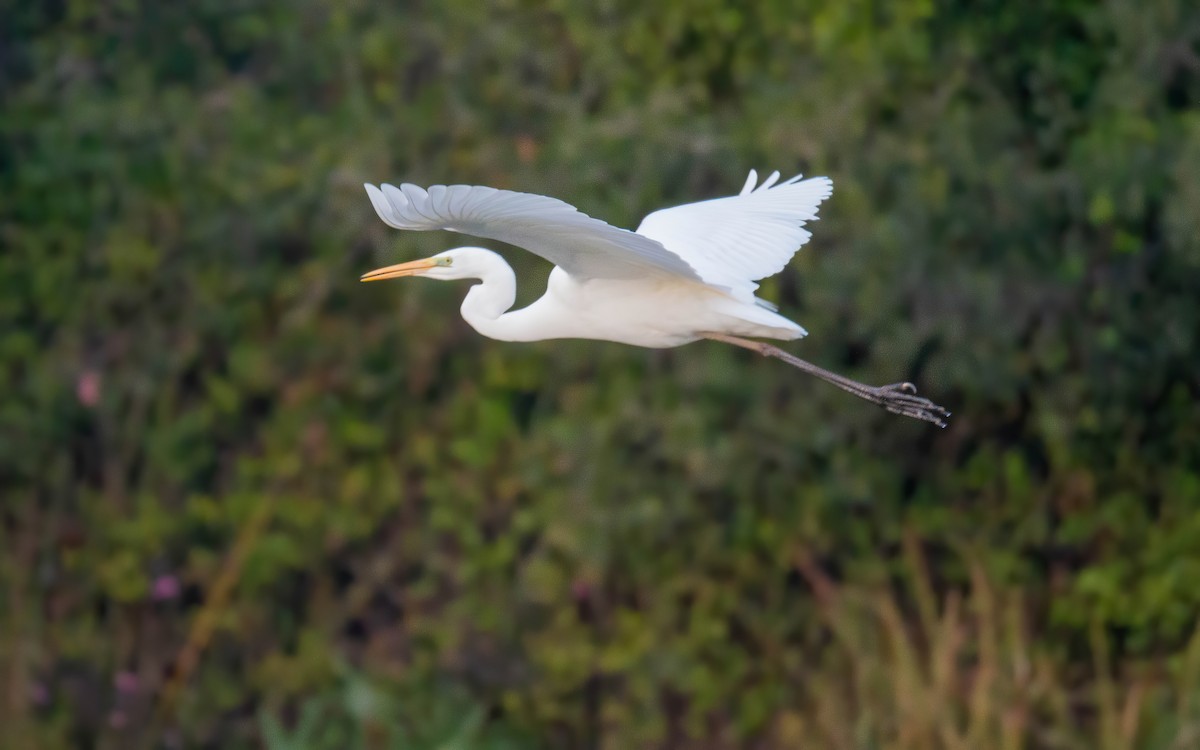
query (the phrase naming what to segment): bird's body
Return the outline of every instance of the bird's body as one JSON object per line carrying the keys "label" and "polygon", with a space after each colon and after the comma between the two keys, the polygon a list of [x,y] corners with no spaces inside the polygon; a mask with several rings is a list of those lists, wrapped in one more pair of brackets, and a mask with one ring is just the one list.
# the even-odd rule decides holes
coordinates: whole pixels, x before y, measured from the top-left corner
{"label": "bird's body", "polygon": [[740,194],[656,211],[645,218],[635,233],[613,227],[553,198],[476,186],[432,186],[428,191],[413,185],[365,187],[382,221],[399,229],[457,231],[518,245],[555,262],[544,296],[523,309],[511,311],[517,291],[514,270],[495,252],[477,247],[456,248],[423,260],[389,266],[362,276],[365,281],[417,275],[438,279],[476,279],[461,307],[462,317],[481,334],[494,339],[514,342],[572,338],[604,340],[651,348],[674,347],[708,337],[779,358],[892,411],[944,425],[945,411],[918,396],[909,383],[873,388],[818,368],[773,346],[746,338],[797,339],[807,334],[803,328],[774,311],[774,306],[755,296],[756,281],[778,273],[810,236],[803,224],[816,218],[818,204],[832,193],[828,178],[792,179],[779,183],[776,171],[759,186],[753,169]]}
{"label": "bird's body", "polygon": [[578,280],[560,268],[552,269],[544,296],[521,310],[509,311],[515,295],[515,280],[511,270],[500,256],[480,248],[460,249],[460,253],[469,253],[484,282],[471,288],[461,308],[463,318],[479,333],[493,339],[514,342],[572,338],[610,341],[648,348],[673,347],[699,340],[709,331],[721,331],[744,336],[784,339],[793,339],[805,335],[801,327],[783,317],[760,306],[740,301],[723,291],[699,281],[653,277],[623,280],[605,279]]}

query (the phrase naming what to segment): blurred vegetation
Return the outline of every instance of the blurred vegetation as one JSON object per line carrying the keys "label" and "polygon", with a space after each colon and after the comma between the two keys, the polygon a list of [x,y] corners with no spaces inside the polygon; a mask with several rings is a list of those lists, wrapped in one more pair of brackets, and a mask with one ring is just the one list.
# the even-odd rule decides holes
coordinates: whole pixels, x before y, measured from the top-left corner
{"label": "blurred vegetation", "polygon": [[[1199,748],[1200,732],[1200,7],[1189,0],[980,0],[675,0],[671,2],[199,0],[179,3],[0,0],[0,744],[15,748],[377,748]],[[709,342],[658,352],[587,341],[510,346],[478,337],[457,316],[461,285],[414,282],[360,286],[360,272],[471,240],[388,231],[369,206],[361,182],[476,183],[556,195],[618,225],[633,226],[650,209],[735,192],[749,168],[831,175],[836,187],[809,246],[763,292],[813,333],[792,348],[808,359],[872,383],[909,379],[955,414],[947,431],[895,417],[775,363]],[[535,297],[548,269],[525,253],[501,247],[522,275],[521,302]]]}

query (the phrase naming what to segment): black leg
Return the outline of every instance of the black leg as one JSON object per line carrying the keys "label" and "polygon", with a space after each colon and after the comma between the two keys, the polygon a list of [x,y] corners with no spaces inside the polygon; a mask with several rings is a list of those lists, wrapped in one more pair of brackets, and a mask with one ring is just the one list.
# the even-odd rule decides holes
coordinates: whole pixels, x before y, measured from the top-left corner
{"label": "black leg", "polygon": [[882,386],[869,386],[821,368],[797,357],[771,344],[719,333],[705,333],[706,338],[731,344],[757,352],[764,356],[777,358],[799,369],[829,382],[850,393],[879,405],[893,413],[927,421],[944,428],[951,413],[929,400],[916,395],[916,388],[913,384],[905,382]]}

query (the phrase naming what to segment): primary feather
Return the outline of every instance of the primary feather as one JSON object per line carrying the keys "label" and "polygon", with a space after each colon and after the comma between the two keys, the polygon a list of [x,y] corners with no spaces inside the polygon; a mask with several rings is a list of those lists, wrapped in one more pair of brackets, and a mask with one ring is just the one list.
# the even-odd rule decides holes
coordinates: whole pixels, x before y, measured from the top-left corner
{"label": "primary feather", "polygon": [[817,218],[818,205],[832,193],[832,182],[824,176],[802,180],[799,175],[776,185],[780,174],[774,171],[756,189],[757,173],[751,170],[742,191],[737,195],[681,205],[656,211],[646,217],[635,231],[657,241],[686,261],[708,283],[729,288],[739,295],[751,298],[759,280],[779,273],[812,234],[803,226]]}

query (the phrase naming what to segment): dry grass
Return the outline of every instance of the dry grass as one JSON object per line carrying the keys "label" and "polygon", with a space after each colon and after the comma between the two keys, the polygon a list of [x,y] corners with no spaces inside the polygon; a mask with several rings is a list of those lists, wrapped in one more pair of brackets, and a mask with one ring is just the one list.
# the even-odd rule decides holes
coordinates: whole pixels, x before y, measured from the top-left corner
{"label": "dry grass", "polygon": [[935,596],[916,542],[909,539],[906,552],[910,595],[901,599],[890,586],[864,587],[835,584],[808,556],[797,554],[797,564],[817,595],[830,642],[805,678],[804,703],[775,722],[774,746],[855,750],[1015,750],[1026,748],[1109,750],[1182,750],[1200,747],[1200,628],[1177,658],[1153,663],[1112,663],[1106,634],[1096,627],[1088,645],[1093,660],[1090,669],[1070,669],[1063,657],[1038,647],[1030,633],[1031,615],[1020,591],[997,589],[967,555],[972,580],[966,590]]}

